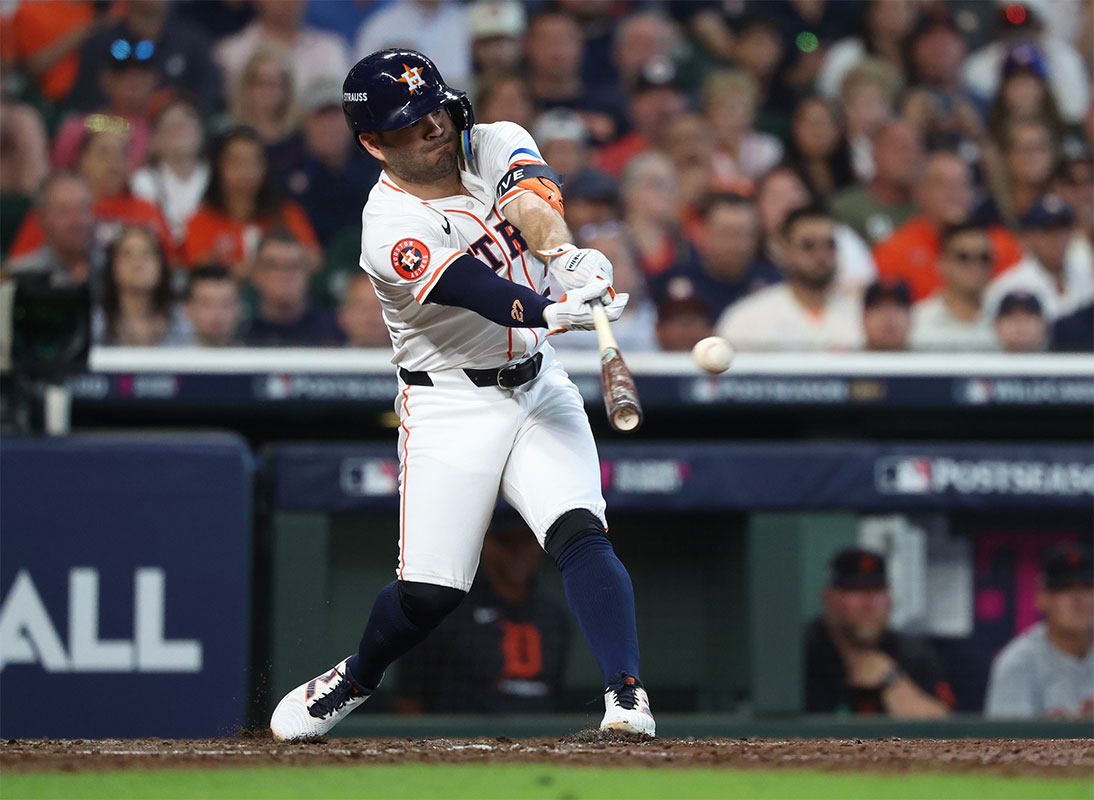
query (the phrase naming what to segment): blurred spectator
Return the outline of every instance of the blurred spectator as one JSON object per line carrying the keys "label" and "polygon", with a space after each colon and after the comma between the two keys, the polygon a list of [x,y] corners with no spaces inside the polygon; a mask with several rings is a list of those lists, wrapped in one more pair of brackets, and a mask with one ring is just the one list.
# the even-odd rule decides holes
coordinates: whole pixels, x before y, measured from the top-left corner
{"label": "blurred spectator", "polygon": [[784,58],[780,67],[779,80],[792,91],[799,92],[811,90],[815,83],[826,53],[833,43],[853,33],[861,11],[861,2],[833,2],[829,0],[789,0],[783,3],[756,3],[758,12],[770,16],[778,26],[784,38]]}
{"label": "blurred spectator", "polygon": [[906,43],[907,65],[905,72],[909,87],[902,100],[900,114],[918,129],[929,147],[956,147],[964,141],[978,142],[984,134],[984,127],[972,99],[961,86],[959,69],[967,53],[961,33],[950,18],[944,6],[935,6],[920,22]]}
{"label": "blurred spectator", "polygon": [[902,80],[899,72],[886,62],[871,58],[860,60],[856,67],[847,73],[842,85],[840,95],[846,123],[845,139],[849,148],[852,171],[858,181],[870,181],[874,175],[874,161],[872,155],[873,141],[877,133],[895,114],[895,98],[901,87]]}
{"label": "blurred spectator", "polygon": [[903,120],[893,120],[882,125],[874,137],[872,150],[873,178],[865,185],[857,184],[844,189],[832,199],[832,210],[837,218],[851,227],[867,242],[872,245],[889,237],[895,229],[915,215],[916,207],[912,201],[913,187],[922,167],[922,153],[917,131]]}
{"label": "blurred spectator", "polygon": [[701,225],[699,208],[704,198],[715,191],[728,191],[738,187],[747,192],[751,192],[751,181],[741,178],[720,179],[716,173],[715,162],[719,159],[709,125],[701,114],[685,113],[676,117],[666,125],[664,151],[673,163],[678,181],[681,224],[685,234],[694,241],[700,236],[699,229]]}
{"label": "blurred spectator", "polygon": [[1058,160],[1058,145],[1047,125],[1039,119],[1027,118],[1009,120],[1004,130],[1002,169],[996,169],[988,177],[993,196],[992,202],[977,212],[977,218],[1016,227],[1018,218],[1025,214],[1042,194],[1047,191]]}
{"label": "blurred spectator", "polygon": [[1036,48],[1020,47],[1013,50],[1008,56],[1003,69],[1003,81],[987,113],[987,124],[992,137],[997,141],[1005,141],[1007,134],[1006,127],[1010,120],[1020,118],[1038,118],[1048,126],[1055,140],[1061,139],[1066,132],[1066,127],[1047,81],[1046,67]]}
{"label": "blurred spectator", "polygon": [[836,224],[829,214],[816,207],[806,207],[791,212],[782,227],[783,261],[786,281],[760,290],[729,307],[717,321],[717,332],[739,350],[774,350],[797,351],[859,349],[863,340],[861,303],[856,296],[837,287],[836,280],[837,267],[835,229]]}
{"label": "blurred spectator", "polygon": [[1094,349],[1094,302],[1085,305],[1073,312],[1056,320],[1052,330],[1052,350],[1058,352],[1076,352],[1091,353]]}
{"label": "blurred spectator", "polygon": [[303,98],[302,145],[283,155],[277,174],[289,196],[298,202],[312,222],[321,245],[326,248],[338,232],[353,227],[360,234],[361,210],[380,173],[379,163],[356,147],[342,111],[341,82],[324,78],[308,88]]}
{"label": "blurred spectator", "polygon": [[[79,173],[92,193],[94,200],[94,213],[99,223],[96,232],[101,244],[108,244],[124,225],[139,225],[151,228],[159,237],[170,258],[174,253],[170,232],[160,211],[156,206],[129,193],[125,156],[126,140],[124,123],[120,120],[107,119],[102,121],[107,127],[101,130],[86,132],[79,149]],[[12,256],[24,254],[40,246],[46,239],[35,212],[31,211],[25,218],[11,249]]]}
{"label": "blurred spectator", "polygon": [[480,81],[474,105],[476,122],[489,123],[500,121],[512,121],[529,131],[534,124],[535,112],[527,82],[520,74],[502,74],[487,75]]}
{"label": "blurred spectator", "polygon": [[1094,299],[1094,265],[1086,252],[1069,248],[1073,235],[1074,216],[1071,210],[1058,196],[1049,194],[1042,197],[1021,217],[1021,236],[1025,251],[1023,259],[996,278],[987,289],[984,302],[992,309],[997,308],[1002,297],[1010,292],[1021,291],[1035,295],[1049,323]]}
{"label": "blurred spectator", "polygon": [[99,78],[106,100],[96,113],[88,115],[73,115],[67,118],[55,137],[52,150],[52,159],[55,166],[67,168],[75,165],[79,148],[88,130],[95,130],[107,124],[116,125],[115,119],[123,121],[127,140],[127,159],[129,171],[135,170],[144,163],[147,154],[151,129],[148,117],[151,102],[159,80],[158,68],[153,60],[154,52],[148,43],[118,39],[109,44],[109,54],[103,62]]}
{"label": "blurred spectator", "polygon": [[618,85],[609,91],[589,89],[582,76],[582,33],[577,21],[569,15],[555,11],[544,11],[535,15],[529,20],[524,40],[525,68],[533,102],[539,107],[548,109],[563,107],[580,112],[592,138],[598,142],[605,142],[614,138],[621,123],[614,116],[622,116]]}
{"label": "blurred spectator", "polygon": [[589,156],[587,142],[588,136],[586,127],[580,116],[576,112],[563,108],[555,108],[539,115],[532,130],[534,139],[544,160],[557,171],[565,176],[568,182],[587,168]]}
{"label": "blurred spectator", "polygon": [[865,340],[864,349],[870,351],[891,352],[907,350],[911,323],[911,298],[907,286],[902,282],[877,281],[866,288],[863,299],[863,313],[862,322]]}
{"label": "blurred spectator", "polygon": [[697,296],[692,294],[678,298],[669,297],[658,304],[656,330],[658,347],[665,352],[690,352],[697,342],[713,334],[710,307]]}
{"label": "blurred spectator", "polygon": [[589,246],[585,240],[585,228],[592,226],[598,226],[613,222],[618,222],[621,218],[620,198],[618,186],[613,179],[595,170],[585,169],[572,178],[567,178],[564,189],[565,201],[565,217],[580,246]]}
{"label": "blurred spectator", "polygon": [[646,8],[633,11],[614,23],[611,57],[614,75],[606,71],[599,74],[600,78],[614,91],[628,94],[634,91],[642,80],[649,62],[674,63],[680,59],[683,42],[675,23],[657,8]]}
{"label": "blurred spectator", "polygon": [[[784,265],[782,226],[791,212],[807,206],[820,204],[818,198],[807,185],[800,173],[791,166],[784,164],[772,170],[757,183],[755,196],[762,232],[761,258],[777,268]],[[837,270],[837,283],[843,288],[859,291],[875,279],[876,272],[872,255],[863,240],[848,225],[838,224],[835,229]]]}
{"label": "blurred spectator", "polygon": [[32,106],[0,99],[0,258],[4,258],[23,220],[31,208],[39,188],[49,172],[48,136],[40,115]]}
{"label": "blurred spectator", "polygon": [[1005,352],[1030,353],[1045,351],[1048,343],[1048,329],[1041,304],[1035,295],[1020,291],[1013,291],[1006,294],[1000,302],[994,317],[994,328],[1000,348]]}
{"label": "blurred spectator", "polygon": [[[255,12],[251,3],[238,0],[202,0],[202,2],[189,2],[177,3],[175,9],[176,15],[198,26],[216,41],[238,33],[254,20]],[[325,6],[355,8],[357,3],[315,3],[308,6]]]}
{"label": "blurred spectator", "polygon": [[[272,45],[279,46],[289,52],[288,62],[293,66],[294,91],[297,96],[316,80],[322,77],[330,77],[342,81],[352,65],[342,37],[303,24],[302,17],[306,4],[305,0],[251,0],[256,12],[256,18],[240,32],[219,42],[214,49],[214,56],[223,71],[223,83],[226,94],[237,83],[240,73],[258,48]],[[414,28],[394,28],[402,35],[409,35]]]}
{"label": "blurred spectator", "polygon": [[1084,257],[1094,257],[1088,255],[1094,245],[1094,159],[1088,147],[1085,151],[1072,155],[1065,155],[1058,168],[1057,173],[1052,183],[1052,191],[1063,199],[1066,205],[1074,211],[1076,219],[1075,235],[1069,250],[1084,250]]}
{"label": "blurred spectator", "polygon": [[175,346],[191,344],[194,332],[189,320],[174,301],[171,274],[161,245],[155,233],[143,227],[126,227],[108,248],[99,307],[94,310],[92,318],[92,337],[95,344],[123,346]]}
{"label": "blurred spectator", "polygon": [[302,346],[325,346],[342,344],[343,337],[331,312],[311,305],[307,295],[310,272],[307,250],[289,230],[277,229],[266,234],[258,246],[250,281],[258,296],[257,307],[241,337],[247,345],[283,347]]}
{"label": "blurred spectator", "polygon": [[501,714],[549,713],[556,710],[571,641],[568,614],[560,603],[536,584],[543,551],[524,526],[505,520],[494,523],[484,538],[479,570],[465,600],[421,643],[400,661],[395,710],[411,714]]}
{"label": "blurred spectator", "polygon": [[192,323],[194,344],[206,347],[220,347],[237,345],[239,341],[237,335],[243,311],[238,285],[232,275],[225,267],[216,264],[194,268],[188,275],[185,300],[183,308]]}
{"label": "blurred spectator", "polygon": [[[873,250],[879,276],[904,280],[911,290],[913,301],[925,299],[943,284],[937,265],[941,251],[941,231],[948,227],[963,223],[969,216],[973,199],[971,176],[967,165],[956,153],[940,150],[927,155],[915,196],[919,213],[897,228],[891,236],[877,243]],[[1017,238],[1007,230],[995,226],[988,228],[995,262],[993,272],[998,273],[1017,262],[1021,257],[1021,249]]]}
{"label": "blurred spectator", "polygon": [[36,2],[22,2],[17,5],[11,19],[4,19],[5,47],[4,59],[35,81],[41,94],[51,102],[60,102],[68,95],[76,79],[80,62],[79,47],[105,23],[105,15],[98,3],[75,0],[40,0]]}
{"label": "blurred spectator", "polygon": [[678,82],[676,66],[670,62],[653,60],[646,64],[627,100],[627,116],[634,129],[601,149],[596,160],[596,167],[613,176],[618,176],[634,157],[650,149],[664,150],[666,145],[666,132],[672,121],[687,110],[687,98]]}
{"label": "blurred spectator", "polygon": [[793,103],[793,94],[776,79],[776,74],[784,54],[783,36],[778,24],[760,12],[743,16],[736,24],[736,39],[733,51],[735,65],[745,71],[755,80],[758,91],[755,107],[757,111],[757,129],[782,138],[786,134],[790,107]]}
{"label": "blurred spectator", "polygon": [[516,0],[475,0],[468,8],[472,53],[472,64],[476,75],[498,72],[516,72],[520,65],[526,22],[524,6]]}
{"label": "blurred spectator", "polygon": [[985,715],[991,718],[1074,717],[1089,718],[1094,716],[1094,648],[1092,644],[1092,624],[1094,620],[1094,573],[1089,545],[1076,543],[1051,547],[1043,553],[1041,578],[1035,601],[1043,619],[1011,641],[996,657],[992,665],[985,701]]}
{"label": "blurred spectator", "polygon": [[[407,47],[426,53],[435,64],[448,85],[463,89],[470,88],[471,74],[471,38],[468,7],[463,3],[452,0],[402,0],[390,4],[371,15],[358,29],[354,46],[352,63],[378,50],[390,47]],[[346,68],[339,75],[339,81],[345,77]]]}
{"label": "blurred spectator", "polygon": [[984,292],[990,279],[993,260],[992,242],[987,229],[977,224],[966,223],[952,226],[943,234],[938,269],[943,286],[930,297],[917,303],[913,309],[910,343],[913,350],[933,350],[982,351],[997,349],[998,345],[992,326],[991,310],[984,306]]}
{"label": "blurred spectator", "polygon": [[809,624],[805,637],[805,692],[807,713],[887,714],[895,718],[937,718],[946,716],[955,704],[952,691],[943,676],[940,659],[927,641],[889,630],[888,619],[892,604],[886,577],[886,564],[883,555],[852,546],[838,552],[831,562],[831,577],[822,594],[823,614]]}
{"label": "blurred spectator", "polygon": [[189,222],[182,255],[185,266],[191,267],[210,262],[225,264],[239,280],[246,277],[258,243],[263,234],[272,227],[286,226],[308,251],[308,264],[318,265],[319,257],[316,235],[304,212],[295,202],[283,199],[268,171],[264,147],[258,134],[246,125],[226,130],[213,141],[210,154],[211,178],[201,206]]}
{"label": "blurred spectator", "polygon": [[1020,3],[1025,13],[1020,21],[1012,22],[1007,16],[1005,7],[1015,3],[997,3],[999,15],[999,30],[995,40],[966,58],[961,67],[961,78],[965,86],[986,104],[997,95],[1004,65],[1010,53],[1019,48],[1037,52],[1023,57],[1030,61],[1038,60],[1043,61],[1050,87],[1065,121],[1072,124],[1080,121],[1089,109],[1091,100],[1091,83],[1082,59],[1070,43],[1045,31],[1043,13],[1051,10],[1051,5],[1032,2]]}
{"label": "blurred spectator", "polygon": [[655,278],[653,292],[658,299],[682,299],[665,290],[670,282],[686,278],[697,297],[706,305],[709,318],[716,321],[725,309],[742,298],[783,280],[781,272],[770,264],[757,258],[760,235],[759,221],[755,205],[748,199],[734,194],[713,194],[704,199],[701,208],[700,238],[695,243],[701,257],[697,265],[688,264],[670,269]]}
{"label": "blurred spectator", "polygon": [[130,179],[130,186],[134,195],[159,206],[170,228],[175,244],[181,246],[189,220],[197,210],[209,182],[209,164],[204,158],[204,133],[200,113],[190,100],[184,97],[177,97],[165,103],[154,119],[149,154],[149,164],[136,171]]}
{"label": "blurred spectator", "polygon": [[133,46],[146,42],[152,43],[151,62],[161,86],[186,92],[195,98],[204,113],[210,113],[218,106],[220,96],[219,73],[210,56],[211,41],[203,29],[182,18],[176,12],[179,6],[195,5],[183,2],[174,6],[169,0],[142,0],[113,6],[124,9],[121,18],[109,26],[96,31],[81,47],[79,73],[66,102],[70,108],[88,112],[110,102],[99,79],[109,61],[114,42],[127,42]]}
{"label": "blurred spectator", "polygon": [[368,275],[359,269],[348,281],[342,301],[337,312],[337,323],[345,338],[347,347],[391,349],[391,341],[379,299]]}
{"label": "blurred spectator", "polygon": [[72,285],[85,283],[96,273],[100,258],[94,242],[95,220],[92,194],[83,179],[71,172],[54,172],[47,177],[41,189],[36,210],[43,237],[43,243],[20,258],[13,258],[6,266],[13,272],[47,272],[55,285]]}
{"label": "blurred spectator", "polygon": [[713,134],[717,151],[713,166],[716,181],[726,182],[740,175],[754,179],[766,173],[782,159],[783,144],[777,137],[754,130],[759,92],[759,88],[754,77],[745,70],[717,70],[709,73],[703,84],[700,95],[703,112]]}
{"label": "blurred spectator", "polygon": [[[613,285],[617,291],[629,293],[631,298],[624,316],[612,324],[613,335],[626,353],[656,350],[655,329],[657,311],[650,299],[645,277],[636,264],[625,237],[623,226],[617,222],[608,222],[603,224],[587,225],[582,230],[581,245],[601,251],[615,267]],[[584,350],[588,352],[599,352],[596,331],[570,331],[563,335],[552,336],[551,341],[556,350]],[[567,206],[567,219],[571,215]],[[555,289],[554,297],[560,293]]]}
{"label": "blurred spectator", "polygon": [[874,58],[890,65],[899,72],[903,72],[904,62],[903,41],[916,25],[918,9],[914,0],[870,0],[863,7],[859,33],[837,40],[826,52],[817,77],[816,89],[825,96],[835,100],[840,94],[845,76],[866,58]]}
{"label": "blurred spectator", "polygon": [[850,160],[850,151],[841,126],[841,121],[835,109],[830,102],[819,96],[807,96],[795,107],[791,119],[791,135],[788,141],[788,162],[794,166],[807,181],[816,194],[827,196],[853,183],[855,179]]}
{"label": "blurred spectator", "polygon": [[648,153],[635,158],[627,167],[621,186],[627,237],[633,251],[634,259],[642,273],[650,280],[672,268],[686,268],[695,263],[697,256],[692,245],[681,235],[678,214],[679,188],[676,173],[671,161],[661,153]]}
{"label": "blurred spectator", "polygon": [[1,99],[0,104],[0,192],[6,194],[34,195],[50,171],[48,151],[48,135],[40,114],[32,106]]}
{"label": "blurred spectator", "polygon": [[229,95],[228,119],[232,125],[247,125],[254,129],[270,150],[270,156],[275,162],[279,152],[277,148],[295,132],[298,120],[297,98],[304,96],[294,88],[294,69],[288,52],[279,45],[262,44],[255,48],[237,73]]}

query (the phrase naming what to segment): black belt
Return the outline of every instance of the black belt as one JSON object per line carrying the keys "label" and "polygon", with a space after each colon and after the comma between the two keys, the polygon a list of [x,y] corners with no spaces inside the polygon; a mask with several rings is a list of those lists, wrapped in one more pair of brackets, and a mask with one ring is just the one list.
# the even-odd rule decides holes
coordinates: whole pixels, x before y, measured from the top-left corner
{"label": "black belt", "polygon": [[[532,357],[512,366],[498,369],[466,369],[462,370],[472,383],[479,387],[490,387],[515,388],[525,384],[536,378],[542,365],[542,353],[537,352]],[[429,373],[424,371],[412,372],[400,367],[399,376],[407,385],[426,386],[434,385]]]}

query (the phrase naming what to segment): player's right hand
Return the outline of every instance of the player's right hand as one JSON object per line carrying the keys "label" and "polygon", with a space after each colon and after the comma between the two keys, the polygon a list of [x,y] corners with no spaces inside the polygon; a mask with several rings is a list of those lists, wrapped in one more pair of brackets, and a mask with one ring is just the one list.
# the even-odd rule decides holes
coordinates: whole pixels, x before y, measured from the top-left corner
{"label": "player's right hand", "polygon": [[566,293],[556,302],[547,306],[542,313],[550,333],[567,330],[591,330],[595,328],[591,303],[603,303],[608,321],[615,321],[620,317],[629,299],[629,293],[614,293],[605,280],[595,279],[585,285]]}

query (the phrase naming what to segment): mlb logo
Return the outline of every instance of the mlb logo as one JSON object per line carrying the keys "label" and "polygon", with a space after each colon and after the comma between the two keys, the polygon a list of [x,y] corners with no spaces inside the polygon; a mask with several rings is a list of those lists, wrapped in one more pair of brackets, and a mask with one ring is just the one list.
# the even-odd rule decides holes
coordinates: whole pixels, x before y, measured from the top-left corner
{"label": "mlb logo", "polygon": [[344,494],[350,496],[388,496],[398,493],[398,466],[392,459],[372,459],[348,458],[343,460],[340,472],[340,485]]}
{"label": "mlb logo", "polygon": [[875,481],[878,491],[887,494],[925,494],[930,492],[932,484],[932,472],[930,460],[922,457],[890,457],[879,460],[875,467]]}

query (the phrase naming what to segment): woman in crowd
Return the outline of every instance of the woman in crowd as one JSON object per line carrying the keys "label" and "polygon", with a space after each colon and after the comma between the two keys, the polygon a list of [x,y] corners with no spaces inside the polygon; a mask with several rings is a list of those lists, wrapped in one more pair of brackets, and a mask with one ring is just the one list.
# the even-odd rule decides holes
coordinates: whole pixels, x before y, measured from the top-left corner
{"label": "woman in crowd", "polygon": [[843,131],[842,122],[834,105],[820,96],[813,95],[804,97],[793,110],[790,127],[791,133],[788,143],[788,160],[795,165],[815,193],[822,196],[827,196],[853,183],[855,179],[851,164],[850,151]]}
{"label": "woman in crowd", "polygon": [[529,85],[523,77],[515,73],[495,74],[485,76],[480,80],[475,107],[476,121],[486,123],[501,121],[510,121],[519,124],[527,130],[532,130],[535,123],[535,110]]}
{"label": "woman in crowd", "polygon": [[150,150],[150,164],[134,173],[130,181],[131,189],[135,195],[158,205],[167,220],[176,245],[182,244],[188,222],[199,206],[209,181],[209,166],[202,156],[204,135],[199,111],[192,101],[179,96],[165,104],[155,117]]}
{"label": "woman in crowd", "polygon": [[627,241],[634,261],[641,272],[649,280],[674,267],[684,267],[697,261],[697,255],[693,247],[682,234],[679,201],[679,180],[672,161],[666,156],[657,152],[647,152],[632,159],[625,169],[621,185]]}
{"label": "woman in crowd", "polygon": [[743,69],[713,71],[703,83],[700,96],[704,117],[713,135],[717,150],[713,165],[716,181],[726,182],[740,175],[752,179],[765,173],[779,162],[783,154],[783,146],[777,137],[754,129],[759,98],[759,87],[754,77]]}
{"label": "woman in crowd", "polygon": [[96,344],[126,346],[177,346],[191,344],[192,328],[186,316],[175,303],[171,285],[171,273],[156,235],[145,227],[125,227],[109,249],[103,279],[100,305],[93,318],[93,338]]}
{"label": "woman in crowd", "polygon": [[317,266],[320,259],[317,238],[311,223],[297,204],[282,197],[269,172],[265,148],[258,132],[247,126],[238,126],[225,131],[212,143],[210,156],[211,176],[202,204],[188,223],[183,250],[183,261],[188,268],[207,263],[221,263],[230,267],[238,279],[244,279],[248,275],[251,258],[263,233],[272,226],[285,226],[307,247],[312,266]]}
{"label": "woman in crowd", "polygon": [[231,93],[228,118],[231,125],[247,125],[254,129],[268,149],[271,163],[279,163],[279,150],[293,146],[292,138],[298,126],[299,118],[292,63],[283,49],[275,45],[266,44],[258,47],[246,62],[235,83]]}
{"label": "woman in crowd", "polygon": [[865,58],[872,57],[887,63],[900,73],[904,67],[904,41],[917,23],[918,13],[914,0],[870,0],[863,8],[861,24],[862,30],[858,35],[843,38],[834,43],[825,55],[817,77],[816,88],[824,96],[834,99],[840,95],[844,76]]}

